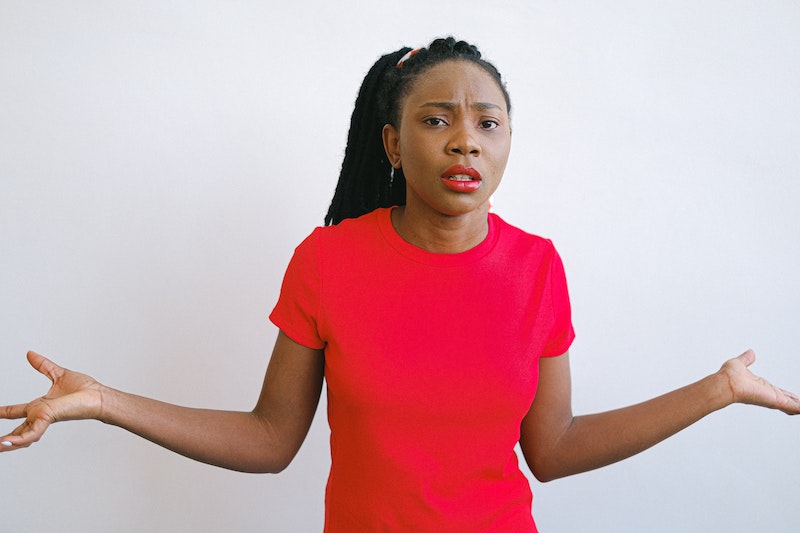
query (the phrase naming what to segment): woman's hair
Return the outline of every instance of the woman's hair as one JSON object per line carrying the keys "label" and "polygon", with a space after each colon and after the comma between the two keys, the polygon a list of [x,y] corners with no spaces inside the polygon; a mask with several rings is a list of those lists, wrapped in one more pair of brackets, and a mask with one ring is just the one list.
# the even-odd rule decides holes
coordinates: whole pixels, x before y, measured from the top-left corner
{"label": "woman's hair", "polygon": [[382,137],[383,126],[389,124],[398,128],[401,102],[411,89],[416,79],[429,69],[443,62],[453,60],[468,61],[479,65],[495,79],[504,96],[509,114],[511,109],[509,95],[498,70],[490,63],[482,59],[479,50],[474,45],[450,37],[434,40],[428,47],[415,50],[405,47],[381,57],[368,72],[359,91],[352,116],[344,158],[337,186],[325,220],[326,225],[337,224],[344,219],[357,217],[379,208],[406,204],[405,179],[401,169],[394,169],[386,157]]}

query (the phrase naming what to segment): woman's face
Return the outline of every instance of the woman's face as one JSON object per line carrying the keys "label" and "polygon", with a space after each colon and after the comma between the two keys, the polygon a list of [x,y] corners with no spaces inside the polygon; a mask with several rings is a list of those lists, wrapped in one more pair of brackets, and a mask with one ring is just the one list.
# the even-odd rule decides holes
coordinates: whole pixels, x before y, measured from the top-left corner
{"label": "woman's face", "polygon": [[500,183],[510,152],[511,130],[504,95],[494,78],[479,66],[467,61],[452,60],[442,63],[423,72],[414,82],[410,90],[401,103],[399,127],[388,125],[384,128],[384,144],[390,161],[395,167],[402,168],[407,184],[407,209],[421,209],[443,215],[454,216],[487,211],[489,199]]}

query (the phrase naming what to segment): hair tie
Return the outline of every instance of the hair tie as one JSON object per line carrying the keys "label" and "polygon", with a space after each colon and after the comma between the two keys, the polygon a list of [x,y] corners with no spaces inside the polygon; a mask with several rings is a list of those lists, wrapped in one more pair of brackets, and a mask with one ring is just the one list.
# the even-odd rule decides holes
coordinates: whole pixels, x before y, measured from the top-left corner
{"label": "hair tie", "polygon": [[396,66],[398,68],[402,68],[404,62],[411,58],[411,57],[417,53],[422,50],[422,48],[418,48],[409,51],[399,60]]}

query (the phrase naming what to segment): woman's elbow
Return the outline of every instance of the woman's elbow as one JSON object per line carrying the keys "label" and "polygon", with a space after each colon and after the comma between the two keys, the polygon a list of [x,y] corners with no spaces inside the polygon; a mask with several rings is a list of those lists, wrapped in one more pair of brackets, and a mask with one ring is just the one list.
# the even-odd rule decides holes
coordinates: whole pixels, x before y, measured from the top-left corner
{"label": "woman's elbow", "polygon": [[232,469],[245,473],[256,474],[278,474],[284,471],[291,463],[295,454],[270,454],[269,456],[265,456],[248,463],[244,464],[239,467],[233,467]]}
{"label": "woman's elbow", "polygon": [[528,466],[535,479],[540,482],[545,483],[564,477],[563,475],[559,473],[558,469],[551,465],[547,464],[547,461],[527,461]]}
{"label": "woman's elbow", "polygon": [[538,451],[522,444],[521,448],[523,456],[529,469],[533,475],[539,482],[546,483],[569,475],[564,469],[563,465],[555,453]]}

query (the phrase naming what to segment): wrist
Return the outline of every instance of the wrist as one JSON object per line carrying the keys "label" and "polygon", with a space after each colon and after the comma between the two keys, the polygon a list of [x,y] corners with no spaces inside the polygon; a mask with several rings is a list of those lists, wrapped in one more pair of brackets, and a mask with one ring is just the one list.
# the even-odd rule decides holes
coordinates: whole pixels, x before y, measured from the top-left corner
{"label": "wrist", "polygon": [[95,418],[100,421],[107,424],[113,424],[111,414],[114,395],[119,392],[98,382],[95,389],[96,393],[96,414]]}
{"label": "wrist", "polygon": [[724,408],[736,402],[729,378],[723,370],[720,370],[702,380],[707,383],[709,403],[714,411]]}

